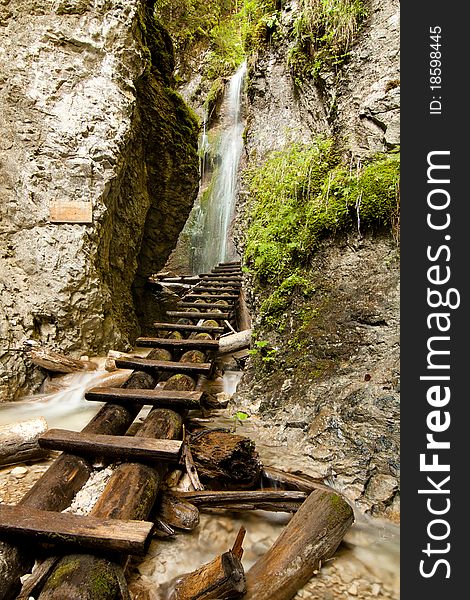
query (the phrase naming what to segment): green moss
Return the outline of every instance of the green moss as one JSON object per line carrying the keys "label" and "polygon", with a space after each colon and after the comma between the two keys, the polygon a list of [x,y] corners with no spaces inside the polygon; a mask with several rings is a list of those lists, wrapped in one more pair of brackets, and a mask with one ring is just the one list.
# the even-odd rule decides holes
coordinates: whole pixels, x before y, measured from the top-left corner
{"label": "green moss", "polygon": [[[398,219],[399,199],[399,154],[380,155],[359,170],[352,171],[346,166],[339,164],[333,148],[332,141],[323,139],[310,146],[295,144],[281,152],[273,153],[262,166],[246,171],[245,178],[250,192],[249,205],[249,225],[246,237],[245,261],[256,278],[261,282],[270,280],[279,284],[309,262],[323,237],[357,228],[361,234],[368,230],[387,228],[396,232]],[[272,300],[274,309],[278,303],[281,310],[286,293],[280,292]],[[269,310],[269,302],[264,309]]]}
{"label": "green moss", "polygon": [[80,559],[74,559],[62,560],[54,570],[47,580],[46,589],[51,590],[55,589],[71,575],[79,569],[80,565]]}
{"label": "green moss", "polygon": [[279,323],[280,317],[288,308],[292,301],[294,293],[298,293],[307,298],[311,290],[311,286],[306,278],[301,276],[295,272],[283,281],[267,299],[263,301],[260,307],[260,312],[263,322],[274,325]]}

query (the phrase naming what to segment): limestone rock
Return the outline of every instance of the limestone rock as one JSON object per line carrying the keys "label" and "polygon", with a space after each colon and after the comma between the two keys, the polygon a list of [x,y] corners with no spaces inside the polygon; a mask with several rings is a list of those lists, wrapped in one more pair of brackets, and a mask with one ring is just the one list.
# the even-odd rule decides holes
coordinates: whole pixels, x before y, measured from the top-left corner
{"label": "limestone rock", "polygon": [[[32,368],[20,351],[22,342],[29,338],[76,355],[100,352],[109,348],[124,349],[137,333],[145,278],[163,266],[189,213],[198,188],[197,122],[173,89],[173,57],[171,40],[153,17],[153,2],[138,0],[35,0],[7,0],[0,5],[0,194],[0,383],[0,400],[14,396],[23,387]],[[93,222],[89,224],[50,223],[49,206],[51,202],[92,202]]]}

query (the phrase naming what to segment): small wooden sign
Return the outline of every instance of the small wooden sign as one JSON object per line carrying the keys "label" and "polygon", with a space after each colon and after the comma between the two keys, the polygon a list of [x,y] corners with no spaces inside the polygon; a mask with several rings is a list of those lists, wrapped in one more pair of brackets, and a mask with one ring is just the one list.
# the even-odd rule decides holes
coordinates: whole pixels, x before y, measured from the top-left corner
{"label": "small wooden sign", "polygon": [[49,219],[51,223],[73,223],[88,224],[93,222],[92,209],[92,202],[68,201],[56,201],[49,204]]}

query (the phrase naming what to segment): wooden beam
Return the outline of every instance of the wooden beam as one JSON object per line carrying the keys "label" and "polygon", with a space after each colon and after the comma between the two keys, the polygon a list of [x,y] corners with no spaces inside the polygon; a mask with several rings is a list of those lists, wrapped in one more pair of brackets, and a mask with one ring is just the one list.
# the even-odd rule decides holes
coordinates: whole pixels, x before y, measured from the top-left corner
{"label": "wooden beam", "polygon": [[192,299],[215,300],[219,299],[224,300],[237,300],[240,296],[237,294],[199,294],[190,292],[184,296],[184,299]]}
{"label": "wooden beam", "polygon": [[232,303],[228,301],[224,304],[220,304],[204,302],[190,302],[183,300],[178,302],[178,307],[185,308],[195,308],[207,310],[212,310],[232,308]]}
{"label": "wooden beam", "polygon": [[135,389],[113,388],[94,388],[85,393],[85,399],[90,401],[109,402],[120,404],[126,404],[134,402],[144,405],[150,405],[158,407],[195,409],[200,408],[200,402],[204,395],[204,392],[188,391],[177,391],[161,389],[141,390]]}
{"label": "wooden beam", "polygon": [[103,456],[112,458],[116,460],[151,461],[163,460],[168,461],[178,461],[180,456],[182,442],[177,440],[169,440],[147,439],[143,437],[107,435],[78,432],[61,429],[50,429],[39,437],[39,445],[44,448],[65,451],[79,455],[91,455],[97,457]]}
{"label": "wooden beam", "polygon": [[198,506],[211,506],[242,503],[281,502],[289,501],[290,502],[302,502],[308,497],[305,492],[296,491],[268,490],[216,491],[210,490],[200,490],[202,491],[174,492],[177,497]]}
{"label": "wooden beam", "polygon": [[134,358],[132,359],[116,359],[116,367],[127,369],[137,369],[145,371],[166,371],[184,373],[208,373],[211,371],[212,367],[211,363],[193,363],[151,360],[147,359]]}
{"label": "wooden beam", "polygon": [[167,315],[173,317],[177,318],[196,319],[227,319],[231,316],[229,312],[205,312],[207,313],[192,311],[193,312],[179,311],[166,311]]}
{"label": "wooden beam", "polygon": [[49,454],[39,447],[38,442],[38,437],[47,430],[48,425],[44,416],[35,418],[6,425],[0,426],[0,464],[1,466],[19,463],[29,460],[40,460]]}
{"label": "wooden beam", "polygon": [[219,340],[181,339],[181,340],[169,338],[139,337],[136,341],[136,346],[141,347],[164,348],[180,350],[197,349],[210,350],[217,351],[219,347]]}
{"label": "wooden beam", "polygon": [[198,292],[202,292],[225,293],[237,293],[238,295],[241,286],[234,286],[232,285],[224,286],[217,284],[212,284],[209,282],[204,282],[204,285],[192,287],[191,291]]}
{"label": "wooden beam", "polygon": [[32,539],[38,542],[72,545],[88,549],[141,554],[145,552],[149,544],[154,525],[150,522],[135,520],[104,519],[67,513],[59,513],[52,511],[35,510],[19,506],[0,505],[0,531],[3,536],[20,536]]}
{"label": "wooden beam", "polygon": [[222,333],[226,330],[224,327],[208,326],[200,325],[173,323],[157,322],[153,324],[156,329],[162,331],[185,331],[205,333]]}

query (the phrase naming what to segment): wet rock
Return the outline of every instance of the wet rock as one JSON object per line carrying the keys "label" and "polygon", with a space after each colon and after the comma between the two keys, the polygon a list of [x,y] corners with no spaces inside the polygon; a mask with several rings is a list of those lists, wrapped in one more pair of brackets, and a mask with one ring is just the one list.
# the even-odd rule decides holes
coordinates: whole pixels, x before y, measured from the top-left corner
{"label": "wet rock", "polygon": [[10,474],[18,479],[25,477],[25,476],[28,472],[28,468],[27,468],[23,466],[18,466],[13,468],[10,472]]}

